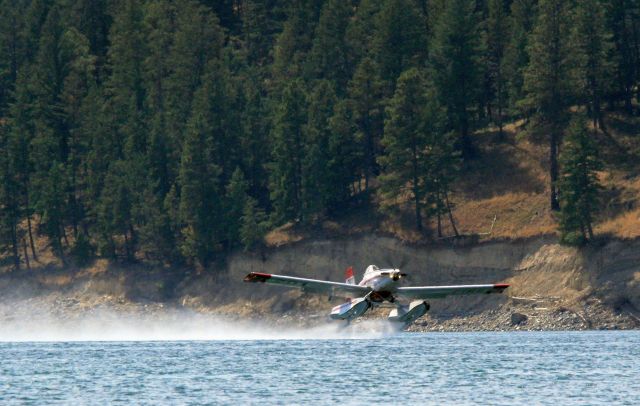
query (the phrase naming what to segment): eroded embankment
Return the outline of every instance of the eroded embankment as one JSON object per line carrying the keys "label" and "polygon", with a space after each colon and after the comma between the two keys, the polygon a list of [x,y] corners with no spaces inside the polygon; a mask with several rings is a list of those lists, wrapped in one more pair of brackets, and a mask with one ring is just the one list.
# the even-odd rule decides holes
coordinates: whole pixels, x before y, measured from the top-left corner
{"label": "eroded embankment", "polygon": [[[354,239],[303,242],[269,250],[259,255],[235,253],[218,270],[200,274],[145,268],[122,269],[101,260],[89,268],[72,271],[55,269],[0,275],[0,324],[34,314],[34,309],[63,320],[107,308],[116,312],[143,314],[163,313],[168,308],[187,309],[202,313],[223,315],[227,318],[257,318],[272,324],[311,324],[323,322],[332,304],[327,298],[274,287],[241,283],[243,276],[252,271],[279,273],[330,280],[341,280],[346,266],[353,266],[359,278],[367,264],[400,268],[409,274],[408,283],[414,285],[464,284],[505,282],[513,285],[503,295],[456,297],[432,301],[432,311],[412,326],[412,330],[474,330],[636,328],[640,325],[640,241],[611,241],[600,246],[578,249],[560,246],[551,238],[540,238],[527,241],[486,243],[470,247],[434,246],[410,246],[392,238],[370,236]],[[376,317],[385,317],[387,310],[380,309],[370,315]]]}

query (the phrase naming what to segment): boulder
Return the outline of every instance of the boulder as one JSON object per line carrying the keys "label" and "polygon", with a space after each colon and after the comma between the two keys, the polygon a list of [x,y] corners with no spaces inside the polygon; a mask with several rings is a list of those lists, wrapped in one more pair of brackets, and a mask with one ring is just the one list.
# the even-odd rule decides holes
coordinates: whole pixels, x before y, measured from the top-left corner
{"label": "boulder", "polygon": [[527,315],[521,313],[513,312],[511,316],[511,324],[515,326],[518,325],[522,325],[527,323],[528,317]]}

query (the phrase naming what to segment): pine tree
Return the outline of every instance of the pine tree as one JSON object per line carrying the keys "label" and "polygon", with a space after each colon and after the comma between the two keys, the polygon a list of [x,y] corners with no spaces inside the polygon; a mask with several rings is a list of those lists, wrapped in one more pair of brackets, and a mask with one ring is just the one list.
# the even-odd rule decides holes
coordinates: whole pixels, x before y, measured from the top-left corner
{"label": "pine tree", "polygon": [[509,19],[510,35],[504,57],[503,66],[504,74],[507,84],[509,114],[518,114],[517,102],[523,99],[525,94],[523,89],[524,83],[524,72],[529,63],[529,56],[527,49],[531,31],[535,20],[535,4],[537,0],[514,0],[511,6],[511,11]]}
{"label": "pine tree", "polygon": [[226,208],[224,217],[226,225],[226,234],[227,246],[232,247],[241,241],[241,237],[242,219],[248,198],[248,184],[241,169],[238,167],[234,172],[226,188]]}
{"label": "pine tree", "polygon": [[329,121],[333,113],[333,108],[336,102],[336,95],[332,83],[326,80],[319,80],[308,96],[308,119],[304,131],[304,153],[302,167],[302,191],[303,221],[311,222],[314,216],[323,212],[327,207],[332,199],[333,189],[335,185],[331,184],[328,169],[329,161],[332,157],[329,148],[330,134]]}
{"label": "pine tree", "polygon": [[530,62],[525,71],[524,83],[525,97],[520,103],[530,117],[529,130],[534,133],[541,133],[548,137],[549,146],[550,178],[550,206],[552,210],[560,210],[557,191],[558,169],[558,150],[567,118],[567,109],[572,99],[572,82],[571,71],[573,60],[572,50],[569,46],[570,33],[568,24],[569,18],[569,5],[563,0],[542,0],[539,5],[539,11],[538,18],[531,36],[528,48]]}
{"label": "pine tree", "polygon": [[243,215],[241,219],[240,238],[245,250],[250,250],[260,244],[266,233],[268,225],[267,221],[267,217],[262,209],[260,209],[255,199],[249,197],[246,201],[243,211]]}
{"label": "pine tree", "polygon": [[126,155],[128,159],[140,159],[140,155],[144,153],[147,141],[144,116],[145,87],[143,77],[144,66],[143,62],[147,52],[143,29],[143,11],[139,0],[126,0],[116,15],[110,31],[109,39],[111,44],[108,54],[108,62],[111,73],[106,84],[107,106],[108,112],[112,115],[115,125],[117,141],[120,145],[122,157]]}
{"label": "pine tree", "polygon": [[72,153],[79,151],[79,140],[72,138],[72,132],[75,128],[78,108],[86,91],[86,82],[91,76],[91,69],[86,67],[91,63],[85,38],[74,29],[66,30],[62,24],[61,9],[55,4],[50,10],[42,27],[39,46],[27,87],[32,93],[33,100],[32,115],[33,136],[30,154],[33,161],[33,186],[34,208],[40,215],[40,228],[51,241],[57,255],[63,256],[62,240],[69,246],[65,228],[69,221],[73,225],[75,235],[82,210],[78,207],[75,188],[77,161]]}
{"label": "pine tree", "polygon": [[328,0],[323,6],[319,22],[316,28],[314,42],[309,54],[308,69],[311,78],[328,80],[334,83],[339,94],[345,92],[347,82],[351,76],[348,52],[345,36],[347,27],[351,14],[351,8],[348,3],[342,0]]}
{"label": "pine tree", "polygon": [[238,102],[238,87],[225,60],[212,60],[207,66],[201,85],[194,95],[192,106],[192,116],[198,116],[201,131],[205,131],[211,142],[211,158],[221,171],[221,180],[223,184],[227,183],[235,170],[241,163],[242,158],[239,149],[243,130],[240,113],[241,108]]}
{"label": "pine tree", "polygon": [[487,77],[489,81],[490,96],[489,97],[495,105],[496,110],[493,115],[492,120],[498,125],[500,138],[503,136],[503,114],[506,103],[506,95],[505,76],[503,70],[503,61],[510,30],[508,24],[509,20],[504,5],[504,0],[489,0],[488,7],[488,16],[486,22]]}
{"label": "pine tree", "polygon": [[358,66],[352,80],[349,84],[349,92],[348,99],[353,111],[352,118],[361,150],[362,161],[361,166],[365,181],[365,190],[369,188],[369,181],[378,171],[376,160],[379,153],[379,144],[383,127],[383,84],[377,74],[377,69],[373,60],[366,56]]}
{"label": "pine tree", "polygon": [[64,258],[63,246],[62,243],[67,237],[64,229],[65,225],[65,212],[67,208],[66,193],[68,178],[64,165],[61,163],[54,163],[49,169],[43,177],[38,178],[35,184],[35,209],[40,215],[40,225],[39,229],[48,237],[51,242],[55,252],[59,257]]}
{"label": "pine tree", "polygon": [[67,146],[68,152],[65,164],[69,178],[68,187],[68,210],[69,220],[73,229],[74,238],[79,235],[79,225],[84,222],[87,203],[80,191],[83,187],[84,180],[81,172],[89,146],[89,137],[82,130],[85,99],[92,88],[96,87],[96,58],[90,52],[90,45],[88,39],[75,28],[70,28],[62,35],[60,48],[64,60],[68,61],[60,99],[65,116],[65,123],[68,134]]}
{"label": "pine tree", "polygon": [[436,216],[437,222],[437,237],[443,237],[442,228],[442,220],[443,216],[448,216],[450,224],[455,236],[458,237],[458,232],[452,212],[452,204],[448,198],[455,180],[457,179],[460,167],[460,154],[454,149],[455,141],[455,135],[451,132],[445,132],[442,126],[442,112],[438,110],[437,106],[433,106],[433,129],[430,134],[428,152],[429,183],[430,187],[428,191],[428,201],[431,207],[431,214]]}
{"label": "pine tree", "polygon": [[598,149],[593,137],[586,128],[584,116],[578,115],[572,120],[563,144],[563,148],[560,158],[562,169],[559,181],[559,189],[561,204],[560,226],[561,236],[561,241],[573,244],[580,244],[593,239],[594,234],[592,225],[598,209],[598,198],[600,187],[597,172],[604,168],[598,157]]}
{"label": "pine tree", "polygon": [[[348,100],[341,100],[336,103],[333,110],[333,114],[329,121],[328,159],[326,177],[332,191],[327,197],[327,208],[330,212],[339,213],[351,197],[361,191],[360,186],[364,171],[362,149],[356,133],[356,129],[354,125],[353,111]],[[357,182],[358,188],[353,185]]]}
{"label": "pine tree", "polygon": [[145,83],[145,114],[149,131],[148,147],[146,153],[146,159],[148,163],[148,181],[154,194],[158,195],[158,199],[153,199],[157,204],[161,204],[170,187],[174,182],[176,173],[171,171],[177,166],[177,162],[170,162],[169,148],[173,134],[169,134],[167,130],[169,126],[170,116],[168,99],[169,93],[168,79],[172,71],[171,51],[175,34],[175,22],[177,18],[177,11],[175,5],[169,1],[158,1],[147,4],[144,22],[148,47],[148,53],[143,66],[143,76]]}
{"label": "pine tree", "polygon": [[272,47],[272,45],[276,22],[272,18],[271,14],[273,5],[269,7],[264,0],[246,0],[243,8],[242,17],[242,29],[244,44],[247,55],[247,62],[251,65],[264,65],[268,62],[269,51]]}
{"label": "pine tree", "polygon": [[289,83],[285,88],[275,112],[272,133],[271,131],[272,159],[270,166],[270,190],[273,207],[274,224],[281,223],[288,220],[299,220],[302,214],[302,168],[304,156],[304,126],[306,122],[306,96],[301,82],[296,80]]}
{"label": "pine tree", "polygon": [[473,106],[478,99],[482,74],[479,59],[482,52],[478,27],[478,20],[475,10],[475,1],[469,0],[450,0],[446,5],[441,15],[437,17],[432,40],[430,44],[432,74],[434,82],[443,105],[446,106],[449,125],[456,133],[458,137],[457,147],[462,153],[463,158],[467,159],[473,157],[475,153],[471,140]]}
{"label": "pine tree", "polygon": [[165,204],[165,200],[161,200],[159,194],[153,192],[153,188],[148,187],[144,190],[139,214],[142,220],[138,230],[140,251],[145,253],[145,257],[161,261],[164,260],[174,263],[180,263],[180,258],[179,251],[176,246],[177,244],[176,233],[172,225],[170,215],[170,211],[166,210]]}
{"label": "pine tree", "polygon": [[170,172],[177,173],[182,149],[182,143],[185,137],[185,128],[191,113],[194,94],[200,86],[208,65],[221,56],[223,45],[224,36],[217,17],[206,7],[202,6],[196,1],[187,1],[182,3],[178,10],[174,38],[169,57],[170,65],[170,71],[165,81],[166,119],[164,123],[166,129],[169,157],[172,164]]}
{"label": "pine tree", "polygon": [[34,104],[35,96],[32,90],[31,71],[30,67],[24,67],[18,74],[15,95],[15,102],[11,105],[9,117],[9,126],[5,130],[7,139],[6,144],[9,159],[8,163],[9,169],[18,183],[17,188],[12,188],[11,196],[19,200],[17,207],[22,207],[22,214],[27,220],[27,228],[32,257],[37,260],[37,256],[34,243],[32,222],[33,206],[31,202],[33,173],[34,163],[32,157],[31,145],[36,133]]}
{"label": "pine tree", "polygon": [[[277,37],[273,52],[274,54],[274,60],[271,67],[272,75],[275,81],[274,86],[277,92],[282,91],[286,86],[285,82],[293,78],[301,77],[303,72],[304,62],[309,51],[312,45],[312,34],[316,24],[316,13],[314,8],[314,4],[309,5],[304,2],[296,2],[295,6],[291,6],[287,20],[284,24],[282,32]],[[315,6],[322,5],[322,2],[310,2],[315,4]]]}
{"label": "pine tree", "polygon": [[108,41],[109,29],[112,21],[109,12],[109,2],[106,0],[77,0],[71,3],[67,12],[68,24],[76,29],[88,40],[90,53],[96,57],[96,64],[99,70],[102,70],[106,61],[106,57],[109,43]]}
{"label": "pine tree", "polygon": [[437,102],[433,95],[426,92],[427,87],[422,74],[415,68],[411,68],[399,77],[394,96],[389,102],[382,143],[385,148],[385,152],[379,159],[383,169],[383,173],[380,177],[382,196],[391,197],[396,197],[406,190],[411,197],[415,213],[415,226],[420,233],[423,229],[424,210],[427,205],[427,196],[429,188],[429,141],[437,127]]}
{"label": "pine tree", "polygon": [[0,125],[0,254],[8,254],[7,256],[11,258],[15,269],[20,269],[20,263],[19,244],[20,238],[18,225],[21,215],[20,204],[18,198],[20,191],[20,185],[18,181],[18,175],[12,162],[9,132],[6,125]]}
{"label": "pine tree", "polygon": [[266,166],[270,159],[269,154],[264,152],[270,149],[268,135],[269,137],[270,124],[269,107],[265,89],[260,77],[251,70],[245,77],[242,95],[244,101],[242,111],[242,134],[240,148],[242,152],[243,162],[242,167],[245,168],[245,172],[251,193],[261,207],[267,207],[269,203],[269,178]]}
{"label": "pine tree", "polygon": [[411,67],[419,67],[423,65],[426,59],[426,21],[415,1],[395,0],[385,0],[381,10],[377,15],[375,35],[373,39],[373,44],[375,51],[376,61],[380,69],[380,76],[385,84],[386,95],[390,97],[393,93],[396,81],[402,72]]}
{"label": "pine tree", "polygon": [[375,53],[374,46],[374,39],[376,35],[376,27],[378,15],[384,2],[377,0],[361,0],[358,4],[354,16],[350,21],[346,33],[346,39],[351,57],[350,60],[353,65],[357,66],[361,60],[367,57],[373,58]]}
{"label": "pine tree", "polygon": [[615,51],[612,58],[616,66],[615,83],[618,87],[618,91],[616,95],[618,100],[622,99],[625,110],[630,115],[633,111],[633,105],[632,101],[634,89],[636,89],[636,98],[640,101],[640,92],[637,85],[640,78],[640,70],[637,68],[640,63],[640,37],[637,35],[640,30],[640,7],[636,1],[616,0],[608,1],[608,22],[613,38],[614,47]]}
{"label": "pine tree", "polygon": [[606,25],[604,11],[599,0],[586,0],[576,3],[573,39],[578,60],[577,73],[581,89],[580,93],[588,107],[595,126],[599,127],[604,130],[604,120],[602,110],[603,95],[608,88],[606,81],[611,75],[613,66],[609,61],[609,57],[613,48]]}
{"label": "pine tree", "polygon": [[217,134],[212,133],[201,111],[196,109],[188,124],[187,137],[184,144],[179,176],[180,192],[179,214],[182,236],[180,250],[187,259],[197,261],[201,266],[206,267],[214,257],[220,243],[224,239],[223,230],[219,214],[223,209],[219,178],[221,170],[214,159],[213,137]]}
{"label": "pine tree", "polygon": [[104,108],[105,101],[104,88],[94,85],[89,91],[83,102],[79,116],[80,120],[78,130],[80,138],[86,139],[87,145],[87,150],[81,161],[81,175],[78,182],[81,186],[84,198],[83,204],[86,208],[86,224],[95,225],[97,221],[98,209],[100,199],[110,165],[121,157],[121,143],[112,135],[116,132],[111,117]]}
{"label": "pine tree", "polygon": [[24,61],[24,39],[20,34],[23,29],[24,20],[21,16],[25,9],[24,2],[16,0],[5,0],[0,3],[0,117],[5,117],[9,109],[9,103],[13,101],[12,92],[14,90],[18,75],[18,70]]}
{"label": "pine tree", "polygon": [[170,97],[169,82],[174,66],[171,56],[174,43],[178,10],[172,1],[158,1],[145,4],[144,29],[148,44],[146,57],[143,63],[143,79],[145,83],[145,114],[147,121],[146,126],[149,130],[148,144],[145,159],[147,164],[146,182],[138,211],[140,217],[139,232],[140,246],[146,255],[160,259],[176,259],[175,240],[168,216],[164,210],[164,200],[171,186],[175,182],[177,161],[170,161],[169,148],[175,135],[168,132],[171,113],[169,102]]}

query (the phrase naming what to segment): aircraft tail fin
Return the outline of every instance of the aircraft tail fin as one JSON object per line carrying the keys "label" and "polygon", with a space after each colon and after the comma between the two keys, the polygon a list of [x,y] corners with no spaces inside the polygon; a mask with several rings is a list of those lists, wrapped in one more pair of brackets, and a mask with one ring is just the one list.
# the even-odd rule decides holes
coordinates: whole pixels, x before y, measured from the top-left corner
{"label": "aircraft tail fin", "polygon": [[355,285],[355,279],[353,271],[353,269],[351,266],[346,270],[345,274],[345,278],[346,278],[345,282],[346,284]]}

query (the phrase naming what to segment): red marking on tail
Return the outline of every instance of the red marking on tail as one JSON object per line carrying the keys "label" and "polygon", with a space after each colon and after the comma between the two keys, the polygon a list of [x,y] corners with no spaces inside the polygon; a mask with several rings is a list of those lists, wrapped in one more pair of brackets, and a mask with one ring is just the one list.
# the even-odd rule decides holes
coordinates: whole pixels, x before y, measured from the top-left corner
{"label": "red marking on tail", "polygon": [[350,267],[348,267],[345,273],[345,277],[347,280],[354,277],[353,269],[350,265]]}

